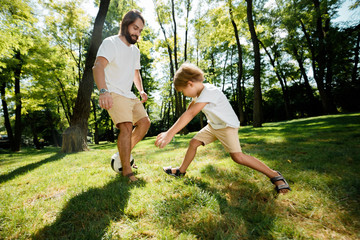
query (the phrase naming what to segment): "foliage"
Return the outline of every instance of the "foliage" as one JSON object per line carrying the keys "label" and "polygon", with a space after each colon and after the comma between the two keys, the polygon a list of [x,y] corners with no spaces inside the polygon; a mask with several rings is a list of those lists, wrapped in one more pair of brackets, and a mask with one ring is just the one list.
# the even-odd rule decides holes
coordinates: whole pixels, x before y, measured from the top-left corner
{"label": "foliage", "polygon": [[[319,8],[315,8],[316,1],[299,0],[295,1],[283,0],[279,1],[253,1],[253,12],[257,35],[261,43],[261,89],[264,97],[263,108],[263,121],[276,121],[324,114],[324,99],[327,99],[337,112],[359,112],[359,46],[359,25],[350,26],[345,23],[337,24],[334,20],[341,4],[339,0],[319,1]],[[49,110],[56,120],[43,128],[54,128],[54,132],[61,132],[69,125],[73,112],[77,90],[84,70],[84,63],[94,20],[82,8],[84,1],[78,0],[57,1],[49,0],[38,2],[34,0],[18,1],[0,0],[0,84],[4,91],[2,99],[7,105],[11,127],[15,129],[16,103],[22,101],[21,112],[23,124],[32,113],[41,115]],[[145,106],[153,123],[147,136],[155,135],[171,126],[176,120],[176,105],[169,64],[169,51],[174,52],[174,40],[177,39],[177,60],[179,65],[186,60],[195,64],[204,70],[207,81],[213,83],[223,91],[230,101],[235,111],[240,116],[237,79],[240,58],[237,52],[237,44],[229,12],[231,8],[238,31],[242,53],[242,66],[241,88],[243,95],[241,100],[245,117],[241,124],[247,125],[252,123],[254,104],[253,82],[254,57],[246,13],[246,2],[237,0],[185,1],[173,1],[177,32],[175,37],[172,10],[172,0],[158,0],[151,3],[158,8],[159,17],[155,21],[163,23],[166,37],[147,18],[141,41],[138,44],[141,54],[142,75],[145,89],[150,97]],[[140,9],[141,1],[112,0],[103,31],[103,38],[118,33],[120,22],[124,13],[133,8]],[[97,91],[94,91],[93,98],[95,111],[90,112],[89,129],[93,135],[96,122],[101,136],[114,136],[116,132],[108,119],[97,104]],[[21,94],[15,95],[15,68],[21,61],[22,65],[20,77]],[[31,128],[25,124],[22,128],[26,139],[33,139]],[[201,121],[198,116],[189,129],[197,129]],[[187,11],[185,3],[190,3],[190,14],[187,20]],[[5,123],[4,108],[2,106],[1,121]],[[320,31],[325,33],[323,41],[319,36]],[[184,99],[182,104],[187,105],[191,99]],[[44,135],[39,129],[38,136]],[[321,22],[322,31],[320,27],[316,22]],[[18,52],[22,58],[16,58]],[[93,3],[98,6],[98,0]],[[172,60],[176,59],[173,53]]]}

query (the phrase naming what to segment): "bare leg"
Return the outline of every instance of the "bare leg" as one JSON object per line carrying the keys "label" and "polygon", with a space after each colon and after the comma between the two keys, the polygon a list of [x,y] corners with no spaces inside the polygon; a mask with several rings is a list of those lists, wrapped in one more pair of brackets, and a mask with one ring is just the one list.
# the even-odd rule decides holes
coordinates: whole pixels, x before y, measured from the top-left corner
{"label": "bare leg", "polygon": [[[188,147],[187,152],[181,165],[179,169],[181,173],[185,173],[188,167],[193,160],[196,154],[197,150],[198,147],[204,144],[200,141],[193,138],[190,142]],[[176,173],[176,169],[174,167],[171,172]]]}
{"label": "bare leg", "polygon": [[[267,176],[267,177],[272,178],[279,175],[277,172],[271,169],[265,164],[256,158],[245,154],[241,152],[238,152],[234,153],[230,153],[231,158],[237,163],[251,168],[260,172]],[[286,193],[290,190],[286,189],[283,189],[279,191],[282,193]],[[284,183],[281,181],[277,181],[279,182],[275,182],[275,185],[281,185]]]}
{"label": "bare leg", "polygon": [[147,132],[149,128],[151,123],[149,118],[148,117],[144,117],[135,123],[135,127],[133,131],[132,130],[131,143],[131,151],[139,141],[143,139]]}
{"label": "bare leg", "polygon": [[[123,122],[125,123],[120,123],[116,126],[119,128],[120,132],[118,136],[117,146],[118,148],[122,166],[123,170],[122,171],[122,175],[125,176],[132,173],[132,172],[129,159],[130,159],[131,147],[131,142],[132,130],[133,126],[131,122]],[[137,179],[133,176],[128,177],[132,181],[136,181]]]}

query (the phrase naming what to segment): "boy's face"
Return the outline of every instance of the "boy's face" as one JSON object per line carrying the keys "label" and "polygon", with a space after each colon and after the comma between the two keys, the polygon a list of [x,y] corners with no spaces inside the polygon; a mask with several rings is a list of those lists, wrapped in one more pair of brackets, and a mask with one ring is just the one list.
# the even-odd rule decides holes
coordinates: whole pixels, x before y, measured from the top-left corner
{"label": "boy's face", "polygon": [[187,85],[188,86],[183,87],[179,87],[178,89],[179,93],[180,91],[184,96],[193,98],[198,96],[198,88],[196,87],[196,83],[191,81],[189,81]]}

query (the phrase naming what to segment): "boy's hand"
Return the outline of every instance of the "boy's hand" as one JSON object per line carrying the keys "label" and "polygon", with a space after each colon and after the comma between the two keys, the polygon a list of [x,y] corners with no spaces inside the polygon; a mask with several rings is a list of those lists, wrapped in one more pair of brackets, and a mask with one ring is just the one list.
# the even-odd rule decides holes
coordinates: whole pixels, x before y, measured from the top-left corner
{"label": "boy's hand", "polygon": [[161,132],[163,133],[158,134],[157,138],[155,142],[155,145],[160,148],[163,148],[172,140],[173,136],[172,136],[167,132]]}

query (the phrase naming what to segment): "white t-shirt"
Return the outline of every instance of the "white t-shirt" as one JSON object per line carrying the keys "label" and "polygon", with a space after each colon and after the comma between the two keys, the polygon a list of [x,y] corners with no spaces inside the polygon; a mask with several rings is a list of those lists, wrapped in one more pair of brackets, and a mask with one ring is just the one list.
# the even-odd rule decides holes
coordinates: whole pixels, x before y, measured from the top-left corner
{"label": "white t-shirt", "polygon": [[193,100],[196,102],[194,103],[205,102],[209,103],[201,110],[205,114],[211,127],[215,129],[220,129],[228,127],[239,128],[240,124],[238,118],[230,104],[227,98],[222,92],[222,91],[217,88],[211,84],[205,83],[204,88],[201,93],[200,96]]}
{"label": "white t-shirt", "polygon": [[105,80],[107,87],[110,92],[113,92],[129,98],[136,98],[135,94],[131,90],[132,87],[136,69],[140,69],[140,52],[138,48],[134,45],[127,46],[117,35],[104,39],[97,52],[97,56],[105,57],[109,63],[105,69]]}

